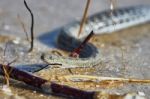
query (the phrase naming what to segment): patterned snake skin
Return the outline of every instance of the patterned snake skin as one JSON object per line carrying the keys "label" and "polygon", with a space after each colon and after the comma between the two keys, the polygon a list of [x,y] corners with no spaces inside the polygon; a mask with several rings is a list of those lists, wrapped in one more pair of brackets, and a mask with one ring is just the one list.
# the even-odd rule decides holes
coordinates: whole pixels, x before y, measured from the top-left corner
{"label": "patterned snake skin", "polygon": [[[69,51],[71,51],[79,45],[83,40],[91,31],[92,30],[97,34],[109,33],[123,29],[150,21],[150,7],[148,6],[135,6],[133,7],[123,8],[117,9],[110,14],[111,13],[110,10],[98,13],[89,17],[80,36],[81,37],[77,37],[78,29],[79,31],[80,22],[75,22],[64,27],[62,29],[57,39],[57,44],[59,47],[60,48]],[[48,54],[44,54],[44,58],[47,62],[51,63],[56,62],[56,63],[60,63],[63,65],[70,67],[84,67],[93,66],[97,64],[101,61],[100,52],[96,47],[92,46],[88,46],[88,43],[83,52],[87,52],[82,54],[80,58],[73,58],[57,56]]]}

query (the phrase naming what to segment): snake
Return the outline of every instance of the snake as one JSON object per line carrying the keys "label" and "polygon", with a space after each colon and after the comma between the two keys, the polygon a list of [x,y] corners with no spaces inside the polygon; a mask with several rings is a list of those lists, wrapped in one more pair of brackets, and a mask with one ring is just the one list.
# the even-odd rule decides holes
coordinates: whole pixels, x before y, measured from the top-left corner
{"label": "snake", "polygon": [[[107,33],[111,33],[115,31],[121,30],[129,27],[141,24],[143,24],[150,21],[150,6],[142,5],[137,6],[127,7],[115,9],[112,13],[113,14],[109,14],[112,12],[110,10],[106,10],[95,14],[88,17],[83,30],[80,36],[77,35],[80,25],[80,21],[76,21],[67,25],[62,28],[56,40],[58,47],[64,50],[71,51],[77,47],[84,39],[90,32],[92,30],[94,31],[95,35],[97,35]],[[91,67],[96,65],[101,62],[101,57],[100,50],[94,46],[89,44],[86,44],[86,46],[79,57],[79,58],[66,57],[57,55],[44,53],[43,55],[43,59],[49,63],[58,63],[62,64],[62,68],[66,68],[83,67]]]}

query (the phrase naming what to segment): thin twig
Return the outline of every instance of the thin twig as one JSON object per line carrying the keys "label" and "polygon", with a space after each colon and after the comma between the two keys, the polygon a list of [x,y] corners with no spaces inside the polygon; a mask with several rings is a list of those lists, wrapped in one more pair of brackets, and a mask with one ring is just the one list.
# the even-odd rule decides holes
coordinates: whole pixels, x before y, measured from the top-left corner
{"label": "thin twig", "polygon": [[117,1],[115,0],[110,0],[110,5],[111,15],[113,15],[113,13],[116,8],[117,3],[116,5]]}
{"label": "thin twig", "polygon": [[7,65],[11,65],[11,64],[16,62],[17,61],[19,57],[17,55],[12,61],[7,64]]}
{"label": "thin twig", "polygon": [[73,52],[69,55],[72,57],[78,57],[81,51],[82,49],[83,51],[83,47],[84,48],[86,44],[94,34],[94,32],[92,30],[90,33],[85,39],[79,46],[80,47],[78,47],[72,51]]}
{"label": "thin twig", "polygon": [[[116,9],[116,5],[117,1],[115,0],[110,0],[110,11],[111,9],[110,16],[112,17],[115,9]],[[114,26],[116,24],[115,20],[112,18],[113,24]]]}
{"label": "thin twig", "polygon": [[8,45],[8,43],[6,43],[3,54],[3,65],[4,63],[6,59],[5,59],[7,47]]}
{"label": "thin twig", "polygon": [[82,31],[82,29],[84,25],[84,24],[86,21],[88,11],[91,0],[87,0],[86,6],[84,12],[80,25],[80,27],[78,33],[78,37],[79,37]]}
{"label": "thin twig", "polygon": [[[7,85],[8,87],[9,85],[9,75],[8,71],[6,67],[6,65],[3,65],[2,64],[2,69],[4,72],[5,82]],[[6,52],[7,48],[7,44],[9,43],[6,43],[3,56],[3,64],[4,64],[5,60]]]}
{"label": "thin twig", "polygon": [[8,71],[6,67],[6,65],[2,65],[2,69],[4,72],[5,82],[7,85],[8,87],[9,85],[9,77],[10,79]]}
{"label": "thin twig", "polygon": [[30,13],[31,17],[31,27],[30,31],[31,35],[31,46],[29,50],[30,53],[33,49],[34,45],[34,16],[31,10],[28,6],[25,0],[24,0],[24,4],[27,9]]}
{"label": "thin twig", "polygon": [[24,22],[22,21],[19,14],[18,13],[17,17],[21,25],[21,27],[22,27],[27,39],[27,41],[29,41],[30,42],[28,34],[26,30]]}

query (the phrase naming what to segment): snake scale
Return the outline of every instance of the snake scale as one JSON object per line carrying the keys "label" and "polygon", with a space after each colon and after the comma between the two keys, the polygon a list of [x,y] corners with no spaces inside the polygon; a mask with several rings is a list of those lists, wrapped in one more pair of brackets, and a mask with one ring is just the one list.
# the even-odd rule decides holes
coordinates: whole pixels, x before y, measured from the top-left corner
{"label": "snake scale", "polygon": [[[148,6],[132,6],[134,7],[120,8],[119,8],[113,11],[111,15],[109,14],[111,13],[110,10],[107,10],[96,14],[91,16],[87,19],[87,21],[84,26],[84,28],[80,36],[81,37],[77,37],[77,34],[80,26],[80,22],[78,21],[75,22],[67,25],[62,28],[60,33],[57,38],[57,44],[59,47],[60,48],[69,51],[71,51],[79,45],[90,32],[92,30],[94,31],[96,35],[98,34],[109,33],[123,29],[140,24],[142,24],[150,21],[150,7]],[[101,59],[100,52],[97,48],[92,45],[88,44],[87,44],[83,51],[81,53],[80,57],[78,58],[64,57],[51,54],[46,54],[48,53],[43,54],[43,59],[49,63],[59,63],[63,65],[61,66],[65,68],[84,67],[88,67],[93,66],[99,63]]]}

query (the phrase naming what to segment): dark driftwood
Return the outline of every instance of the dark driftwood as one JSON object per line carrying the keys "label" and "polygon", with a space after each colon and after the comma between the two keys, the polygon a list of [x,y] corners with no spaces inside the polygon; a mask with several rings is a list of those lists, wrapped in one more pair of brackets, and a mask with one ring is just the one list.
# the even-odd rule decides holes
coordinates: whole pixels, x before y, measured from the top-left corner
{"label": "dark driftwood", "polygon": [[[46,80],[36,76],[34,76],[31,74],[24,71],[22,71],[18,69],[17,69],[14,67],[8,66],[7,64],[6,69],[8,72],[10,71],[10,74],[9,74],[10,78],[20,81],[21,81],[29,85],[36,87],[41,88],[42,84],[43,84],[48,81]],[[4,65],[0,64],[0,72],[3,76],[4,74],[2,66]]]}
{"label": "dark driftwood", "polygon": [[81,44],[80,44],[78,48],[74,49],[70,55],[72,57],[78,57],[81,51],[85,46],[86,44],[94,34],[94,32],[92,30],[90,33]]}
{"label": "dark driftwood", "polygon": [[63,95],[74,98],[75,99],[94,99],[95,92],[94,91],[92,92],[85,91],[74,88],[67,86],[54,83],[51,83],[51,86],[52,92],[58,94]]}
{"label": "dark driftwood", "polygon": [[[48,89],[52,91],[52,93],[62,95],[67,97],[71,97],[77,99],[93,99],[94,95],[95,92],[90,92],[81,90],[67,86],[58,84],[53,82],[48,82],[48,81],[44,79],[33,75],[27,72],[23,71],[20,70],[14,67],[10,66],[7,65],[6,67],[7,71],[11,71],[9,77],[10,75],[10,78],[23,82],[31,86],[33,86],[37,88],[39,88],[43,90],[45,89],[43,88],[46,88],[42,86],[47,85],[47,83],[49,83],[46,89],[45,90]],[[4,75],[3,66],[4,65],[0,64],[0,74],[3,75]]]}

